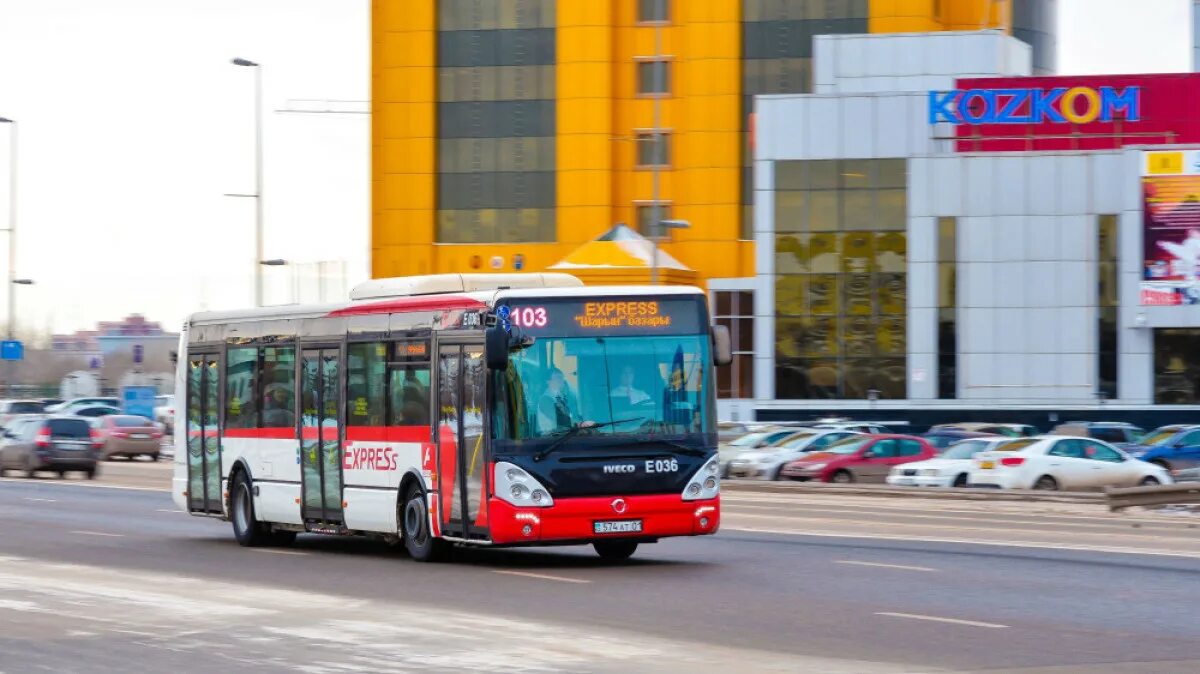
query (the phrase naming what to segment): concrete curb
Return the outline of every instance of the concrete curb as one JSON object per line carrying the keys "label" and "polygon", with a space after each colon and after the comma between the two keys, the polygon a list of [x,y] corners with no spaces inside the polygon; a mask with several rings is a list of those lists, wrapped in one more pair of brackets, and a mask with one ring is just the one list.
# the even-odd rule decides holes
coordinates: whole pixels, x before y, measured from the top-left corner
{"label": "concrete curb", "polygon": [[977,501],[1065,502],[1070,503],[1105,503],[1105,494],[1097,492],[1050,492],[1044,491],[947,488],[905,487],[894,487],[886,485],[839,485],[805,482],[777,482],[733,479],[723,479],[721,485],[723,491],[754,493],[789,494],[823,494],[851,496],[893,497]]}

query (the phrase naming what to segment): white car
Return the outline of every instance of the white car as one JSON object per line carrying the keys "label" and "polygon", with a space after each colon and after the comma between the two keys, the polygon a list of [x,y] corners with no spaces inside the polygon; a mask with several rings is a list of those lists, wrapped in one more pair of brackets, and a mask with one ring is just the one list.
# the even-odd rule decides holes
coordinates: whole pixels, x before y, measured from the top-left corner
{"label": "white car", "polygon": [[1013,440],[1008,437],[997,437],[960,440],[951,445],[937,458],[905,464],[892,468],[886,479],[887,484],[897,486],[946,487],[968,487],[970,473],[973,463],[972,458],[981,451],[992,451]]}
{"label": "white car", "polygon": [[741,452],[729,462],[729,476],[765,480],[777,480],[782,466],[801,457],[808,452],[818,451],[835,442],[859,434],[852,431],[835,430],[814,428],[799,430],[776,445],[768,446]]}
{"label": "white car", "polygon": [[772,445],[795,433],[799,429],[793,428],[777,428],[748,433],[728,443],[721,443],[718,448],[719,463],[722,477],[728,476],[730,461],[735,457],[745,451]]}
{"label": "white car", "polygon": [[972,486],[995,487],[1009,489],[1032,489],[1049,490],[1072,489],[1097,489],[1108,486],[1143,486],[1173,483],[1169,472],[1163,467],[1136,459],[1107,443],[1089,438],[1044,435],[1013,440],[996,450],[981,452],[974,456],[969,481]]}
{"label": "white car", "polygon": [[173,433],[174,423],[174,396],[170,394],[156,396],[154,412],[154,420],[165,428],[167,434]]}

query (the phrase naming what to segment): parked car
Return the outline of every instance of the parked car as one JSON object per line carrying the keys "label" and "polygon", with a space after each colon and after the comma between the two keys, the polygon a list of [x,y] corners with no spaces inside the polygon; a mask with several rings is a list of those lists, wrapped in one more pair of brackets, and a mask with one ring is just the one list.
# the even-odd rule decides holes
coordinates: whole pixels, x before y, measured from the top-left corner
{"label": "parked car", "polygon": [[42,402],[44,406],[49,407],[61,404],[65,402],[64,399],[58,398],[48,397],[50,398],[41,398],[39,402]]}
{"label": "parked car", "polygon": [[968,431],[957,429],[942,429],[940,430],[932,430],[926,433],[921,436],[938,450],[941,451],[954,444],[967,439],[996,437],[995,434],[984,433]]}
{"label": "parked car", "polygon": [[[174,426],[174,396],[170,394],[157,396],[154,411],[154,420],[163,426],[167,434],[172,434]],[[718,431],[720,434],[720,425],[718,425]]]}
{"label": "parked car", "polygon": [[45,404],[39,400],[6,400],[0,402],[0,426],[4,425],[9,419],[15,416],[23,414],[36,414],[44,412],[45,408]]}
{"label": "parked car", "polygon": [[893,431],[886,426],[876,422],[833,421],[829,422],[820,422],[812,424],[811,428],[848,431],[865,434],[891,434]]}
{"label": "parked car", "polygon": [[1059,435],[1045,435],[1012,441],[995,449],[977,453],[974,457],[969,479],[970,485],[1011,489],[1059,490],[1064,489],[1096,489],[1108,486],[1127,486],[1169,484],[1173,481],[1168,471],[1161,466],[1136,459],[1108,443],[1091,438]]}
{"label": "parked car", "polygon": [[820,451],[829,445],[849,437],[859,436],[857,432],[817,428],[796,431],[773,445],[745,451],[733,458],[729,465],[729,476],[750,478],[764,480],[780,480],[779,472],[783,465],[799,458],[810,452]]}
{"label": "parked car", "polygon": [[973,458],[978,452],[994,450],[1001,446],[1014,440],[1005,436],[984,435],[980,437],[958,441],[947,448],[936,458],[905,464],[892,468],[886,480],[889,485],[899,486],[944,487],[968,487]]}
{"label": "parked car", "polygon": [[786,464],[780,471],[781,478],[802,481],[815,481],[845,483],[856,482],[883,482],[893,466],[937,457],[934,448],[920,437],[903,435],[872,435],[847,438],[831,445],[819,452],[812,452],[799,459]]}
{"label": "parked car", "polygon": [[69,471],[79,471],[85,473],[89,479],[94,479],[98,473],[97,461],[102,447],[102,439],[87,419],[73,416],[42,416],[23,420],[12,428],[6,428],[3,434],[4,442],[0,444],[0,476],[8,470],[19,470],[32,479],[38,471],[57,472],[61,478]]}
{"label": "parked car", "polygon": [[1171,425],[1161,427],[1143,436],[1135,442],[1119,446],[1135,458],[1160,465],[1172,472],[1200,468],[1200,425]]}
{"label": "parked car", "polygon": [[1052,435],[1067,435],[1092,438],[1115,444],[1136,442],[1140,438],[1145,435],[1144,429],[1125,422],[1064,422],[1054,427],[1051,432]]}
{"label": "parked car", "polygon": [[775,427],[770,429],[757,431],[746,434],[730,442],[720,444],[718,450],[719,461],[722,477],[728,477],[729,462],[738,455],[745,451],[772,445],[794,433],[798,429],[785,427]]}
{"label": "parked car", "polygon": [[45,412],[56,414],[70,414],[74,408],[81,407],[99,405],[105,405],[120,408],[121,402],[117,397],[80,397],[55,405],[47,406]]}
{"label": "parked car", "polygon": [[104,405],[93,405],[89,406],[81,406],[70,409],[66,414],[88,418],[100,417],[110,415],[117,415],[121,414],[121,410],[115,407]]}
{"label": "parked car", "polygon": [[954,429],[972,432],[1002,435],[1013,437],[1030,437],[1038,435],[1040,431],[1036,428],[1027,424],[979,422],[960,422],[956,423],[939,424],[932,427],[929,432]]}
{"label": "parked car", "polygon": [[163,432],[158,424],[144,417],[129,415],[109,415],[99,418],[94,424],[101,434],[103,441],[102,459],[109,460],[117,456],[132,458],[144,455],[152,460],[158,460],[161,448]]}

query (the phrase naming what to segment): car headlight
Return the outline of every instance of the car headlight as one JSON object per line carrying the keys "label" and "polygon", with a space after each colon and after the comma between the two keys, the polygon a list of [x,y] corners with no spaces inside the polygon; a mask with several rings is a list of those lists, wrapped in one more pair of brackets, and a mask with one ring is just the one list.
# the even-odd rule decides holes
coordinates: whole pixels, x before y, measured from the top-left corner
{"label": "car headlight", "polygon": [[683,500],[696,500],[716,498],[719,494],[720,488],[720,477],[717,457],[713,457],[706,462],[692,477],[684,489],[682,495]]}
{"label": "car headlight", "polygon": [[495,467],[495,496],[515,506],[528,507],[545,507],[553,505],[553,500],[548,491],[544,486],[523,469],[508,462],[498,462]]}

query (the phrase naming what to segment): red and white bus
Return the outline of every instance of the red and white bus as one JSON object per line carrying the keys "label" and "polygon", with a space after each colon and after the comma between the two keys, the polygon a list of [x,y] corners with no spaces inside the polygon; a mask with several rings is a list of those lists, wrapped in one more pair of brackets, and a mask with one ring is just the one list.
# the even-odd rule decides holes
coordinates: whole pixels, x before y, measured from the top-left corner
{"label": "red and white bus", "polygon": [[493,546],[591,544],[603,558],[625,559],[641,544],[665,537],[713,534],[720,516],[713,366],[729,362],[728,333],[711,325],[703,291],[689,287],[585,287],[574,277],[561,274],[477,274],[378,279],[357,286],[348,302],[331,306],[290,306],[192,315],[182,334],[177,380],[176,444],[173,493],[177,506],[193,514],[228,519],[242,545],[289,544],[300,531],[337,535],[378,535],[402,542],[416,560],[436,559],[452,544]]}

